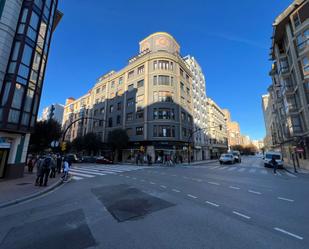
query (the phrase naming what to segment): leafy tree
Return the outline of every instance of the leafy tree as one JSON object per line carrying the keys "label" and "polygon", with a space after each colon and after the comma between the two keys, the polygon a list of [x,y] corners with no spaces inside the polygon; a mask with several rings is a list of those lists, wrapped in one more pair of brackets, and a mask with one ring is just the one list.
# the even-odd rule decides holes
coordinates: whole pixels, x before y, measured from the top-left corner
{"label": "leafy tree", "polygon": [[85,151],[89,154],[87,155],[95,154],[99,151],[102,146],[102,143],[100,138],[97,134],[93,133],[87,133],[86,135],[79,137],[75,138],[72,142],[72,148],[77,152]]}
{"label": "leafy tree", "polygon": [[107,143],[108,141],[108,143],[111,147],[113,151],[115,158],[115,154],[118,154],[118,156],[121,149],[125,149],[128,146],[129,138],[126,131],[123,129],[113,129],[108,135]]}
{"label": "leafy tree", "polygon": [[56,121],[52,119],[48,120],[42,121],[37,122],[35,126],[34,131],[31,136],[29,146],[29,151],[32,152],[37,153],[49,148],[52,141],[57,140],[61,137],[61,125]]}

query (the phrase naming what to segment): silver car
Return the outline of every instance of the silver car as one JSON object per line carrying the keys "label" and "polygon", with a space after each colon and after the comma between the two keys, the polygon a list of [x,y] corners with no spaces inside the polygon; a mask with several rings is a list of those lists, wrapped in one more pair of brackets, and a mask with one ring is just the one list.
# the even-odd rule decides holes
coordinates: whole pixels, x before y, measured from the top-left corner
{"label": "silver car", "polygon": [[235,159],[233,155],[234,154],[223,154],[221,155],[219,160],[220,164],[226,164],[230,163],[228,164],[233,164],[235,163]]}

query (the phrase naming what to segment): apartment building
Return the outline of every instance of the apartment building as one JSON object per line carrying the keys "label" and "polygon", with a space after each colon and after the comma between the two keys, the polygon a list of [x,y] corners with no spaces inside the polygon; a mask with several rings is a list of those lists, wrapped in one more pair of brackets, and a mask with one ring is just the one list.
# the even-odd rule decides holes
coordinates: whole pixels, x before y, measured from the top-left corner
{"label": "apartment building", "polygon": [[228,148],[228,142],[227,131],[226,120],[225,115],[223,111],[211,98],[207,97],[207,102],[208,124],[209,140],[210,158],[212,159],[217,158],[223,153],[227,152]]}
{"label": "apartment building", "polygon": [[[268,88],[269,98],[272,104],[272,123],[266,125],[271,125],[272,145],[273,149],[280,149],[287,161],[292,161],[292,158],[296,158],[302,167],[309,167],[309,111],[308,107],[309,101],[309,0],[296,0],[284,11],[276,18],[273,24],[273,29],[272,44],[270,56],[273,63],[270,73],[272,80],[272,85]],[[264,122],[269,122],[267,117]]]}
{"label": "apartment building", "polygon": [[54,103],[44,108],[42,114],[41,120],[48,120],[52,119],[56,121],[60,124],[62,124],[63,115],[64,109],[64,105],[56,103]]}
{"label": "apartment building", "polygon": [[71,123],[82,117],[89,117],[76,122],[69,128],[65,138],[71,141],[78,136],[91,131],[97,133],[106,143],[109,132],[116,128],[126,129],[130,139],[129,149],[122,151],[122,161],[134,160],[135,154],[143,152],[151,156],[153,161],[159,162],[169,155],[186,161],[188,146],[193,141],[188,141],[193,129],[192,78],[192,74],[187,64],[180,54],[180,47],[176,40],[169,34],[164,32],[158,32],[148,36],[139,43],[139,54],[129,59],[128,65],[119,71],[112,71],[100,77],[92,89],[85,95],[75,100],[71,98],[67,100],[64,110],[63,125],[66,129]]}
{"label": "apartment building", "polygon": [[238,122],[234,121],[231,120],[231,115],[229,110],[227,109],[223,109],[223,112],[225,116],[226,120],[227,130],[228,140],[228,144],[229,148],[232,146],[241,144],[241,140],[240,127]]}
{"label": "apartment building", "polygon": [[61,18],[62,14],[57,9],[58,0],[49,0],[45,1],[39,0],[2,0],[0,6],[0,101],[0,178],[13,178],[23,176],[26,157],[30,135],[36,121],[45,72],[48,56],[50,44],[53,32]]}
{"label": "apartment building", "polygon": [[201,68],[196,59],[192,56],[189,55],[184,57],[184,58],[188,65],[192,73],[192,86],[193,108],[194,130],[193,136],[194,146],[194,160],[196,161],[209,159],[210,158],[208,138],[207,131],[208,133],[207,108],[206,85],[205,77]]}
{"label": "apartment building", "polygon": [[264,140],[264,145],[267,150],[271,150],[273,145],[273,136],[275,132],[274,126],[273,123],[274,123],[273,116],[273,110],[272,108],[273,104],[272,102],[269,94],[266,94],[262,96],[262,102],[263,118],[264,116],[266,134]]}

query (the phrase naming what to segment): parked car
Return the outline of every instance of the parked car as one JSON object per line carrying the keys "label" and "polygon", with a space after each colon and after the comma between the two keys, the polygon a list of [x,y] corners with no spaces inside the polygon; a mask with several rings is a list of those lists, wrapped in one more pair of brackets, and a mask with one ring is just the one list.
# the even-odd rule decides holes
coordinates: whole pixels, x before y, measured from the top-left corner
{"label": "parked car", "polygon": [[234,164],[235,162],[235,160],[233,154],[229,154],[231,153],[227,154],[222,154],[219,159],[220,164],[229,164],[227,163],[231,164]]}
{"label": "parked car", "polygon": [[281,153],[280,152],[276,152],[268,151],[270,152],[266,152],[263,158],[264,162],[264,167],[273,167],[273,165],[269,162],[271,161],[274,156],[275,158],[275,159],[278,165],[278,168],[283,168],[283,158]]}
{"label": "parked car", "polygon": [[96,163],[101,164],[113,164],[113,161],[106,158],[102,156],[96,158]]}
{"label": "parked car", "polygon": [[239,151],[231,151],[231,153],[234,157],[235,162],[240,163],[241,163],[241,156]]}
{"label": "parked car", "polygon": [[85,163],[96,163],[96,161],[97,157],[91,156],[83,156],[82,158],[82,162]]}
{"label": "parked car", "polygon": [[81,159],[78,158],[76,154],[68,154],[64,156],[66,157],[65,158],[73,163],[76,163],[81,162]]}

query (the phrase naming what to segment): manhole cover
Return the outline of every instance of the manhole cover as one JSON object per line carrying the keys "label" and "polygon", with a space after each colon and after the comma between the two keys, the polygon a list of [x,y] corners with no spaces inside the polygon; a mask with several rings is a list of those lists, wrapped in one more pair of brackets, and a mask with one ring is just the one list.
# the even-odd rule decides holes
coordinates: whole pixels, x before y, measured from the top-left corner
{"label": "manhole cover", "polygon": [[118,185],[103,187],[92,189],[92,191],[103,204],[115,219],[120,222],[133,219],[144,218],[147,214],[164,209],[169,207],[174,206],[174,204],[148,194],[143,192],[136,188],[131,187],[128,185],[122,184]]}

